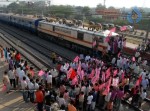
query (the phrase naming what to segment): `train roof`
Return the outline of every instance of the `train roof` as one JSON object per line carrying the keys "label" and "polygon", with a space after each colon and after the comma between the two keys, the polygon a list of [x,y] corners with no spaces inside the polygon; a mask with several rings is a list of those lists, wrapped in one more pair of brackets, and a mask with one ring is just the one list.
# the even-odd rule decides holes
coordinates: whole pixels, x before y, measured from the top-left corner
{"label": "train roof", "polygon": [[[99,36],[107,37],[108,35],[108,30],[107,32],[105,31],[91,31],[86,29],[82,27],[70,27],[66,25],[52,22],[40,21],[40,23],[47,24],[60,27],[62,28],[71,29],[69,30],[74,30],[86,33],[91,34],[93,34]],[[112,36],[114,36],[119,35],[117,33],[113,33]]]}

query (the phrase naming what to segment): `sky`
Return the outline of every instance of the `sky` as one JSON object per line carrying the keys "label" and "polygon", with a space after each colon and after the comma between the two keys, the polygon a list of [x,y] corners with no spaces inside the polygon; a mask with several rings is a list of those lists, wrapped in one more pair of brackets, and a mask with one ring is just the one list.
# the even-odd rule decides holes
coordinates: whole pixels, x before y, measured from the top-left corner
{"label": "sky", "polygon": [[[112,6],[120,8],[121,7],[125,7],[129,8],[134,6],[143,7],[150,7],[150,0],[106,0],[106,7]],[[63,4],[67,5],[65,4],[79,6],[85,6],[94,7],[98,6],[96,5],[100,3],[103,4],[104,2],[104,0],[52,0],[52,4],[56,4],[61,5],[59,4]]]}
{"label": "sky", "polygon": [[[149,7],[150,9],[150,0],[106,0],[106,7],[112,6],[118,8],[124,7],[128,8],[136,6],[141,7]],[[54,5],[69,5],[80,6],[84,6],[95,7],[98,6],[96,5],[100,3],[103,4],[104,2],[104,0],[51,0],[51,4]],[[33,1],[31,0],[25,0],[28,1]],[[4,0],[0,0],[1,1],[6,1]],[[12,1],[16,1],[14,0],[9,0]],[[40,1],[38,0],[33,0],[36,1]],[[1,5],[3,2],[0,2]]]}

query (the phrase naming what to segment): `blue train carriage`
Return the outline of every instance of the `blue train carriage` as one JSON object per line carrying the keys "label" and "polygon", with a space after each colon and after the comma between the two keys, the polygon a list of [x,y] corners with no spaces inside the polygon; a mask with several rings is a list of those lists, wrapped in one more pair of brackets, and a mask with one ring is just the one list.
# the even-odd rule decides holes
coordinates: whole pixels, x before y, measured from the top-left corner
{"label": "blue train carriage", "polygon": [[29,16],[24,16],[26,17],[22,16],[21,19],[22,17],[22,22],[23,28],[27,30],[32,33],[36,33],[37,31],[37,29],[39,21],[43,20],[43,19],[35,17],[31,15]]}
{"label": "blue train carriage", "polygon": [[11,15],[14,15],[12,14],[0,13],[0,20],[3,24],[4,23],[10,24],[10,19]]}
{"label": "blue train carriage", "polygon": [[36,33],[37,31],[38,22],[41,20],[42,20],[44,19],[36,18],[35,17],[31,15],[25,15],[27,16],[22,15],[24,16],[20,15],[13,15],[11,19],[14,26],[15,26],[23,30],[26,30],[33,33]]}
{"label": "blue train carriage", "polygon": [[22,17],[21,19],[20,15],[16,14],[18,15],[12,15],[11,17],[11,21],[12,25],[18,28],[22,28]]}
{"label": "blue train carriage", "polygon": [[50,23],[45,21],[41,21],[39,22],[38,31],[38,35],[43,38],[51,41],[60,45],[62,45],[70,49],[80,53],[88,53],[88,54],[92,52],[93,48],[92,43],[93,45],[94,39],[97,39],[97,50],[99,51],[103,51],[101,50],[106,49],[107,45],[104,41],[105,37],[105,34],[101,32],[99,32],[89,31],[82,28],[79,28],[69,27],[63,24],[55,23]]}

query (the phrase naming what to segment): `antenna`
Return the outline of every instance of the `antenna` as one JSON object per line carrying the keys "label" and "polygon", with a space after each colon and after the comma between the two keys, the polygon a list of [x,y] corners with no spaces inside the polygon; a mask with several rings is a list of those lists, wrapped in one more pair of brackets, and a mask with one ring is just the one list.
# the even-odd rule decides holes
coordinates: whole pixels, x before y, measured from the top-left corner
{"label": "antenna", "polygon": [[106,4],[106,0],[104,0],[104,7],[106,7],[105,2]]}

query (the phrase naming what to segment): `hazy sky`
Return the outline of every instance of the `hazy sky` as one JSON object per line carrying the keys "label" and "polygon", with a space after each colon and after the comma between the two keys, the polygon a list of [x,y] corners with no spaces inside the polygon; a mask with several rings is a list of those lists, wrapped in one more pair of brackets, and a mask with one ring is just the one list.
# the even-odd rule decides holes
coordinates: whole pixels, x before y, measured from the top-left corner
{"label": "hazy sky", "polygon": [[[150,0],[106,0],[106,7],[112,6],[117,7],[127,7],[127,8],[135,6],[142,7],[150,7]],[[63,4],[67,5],[66,4],[70,5],[85,6],[96,7],[96,5],[100,3],[103,4],[104,2],[104,0],[52,0],[52,4],[60,4],[58,5]]]}
{"label": "hazy sky", "polygon": [[[142,7],[150,7],[150,0],[106,0],[106,7],[112,6],[117,7],[127,7],[127,8],[135,6]],[[83,6],[96,7],[96,5],[100,3],[103,4],[104,2],[104,0],[51,0],[51,3],[57,5],[68,5]],[[33,1],[31,0],[24,0],[25,1]],[[34,1],[40,1],[40,0],[32,0]],[[14,0],[8,0],[11,1],[16,1]],[[4,0],[0,0],[1,1],[6,1]],[[1,2],[0,2],[1,5],[3,3]],[[20,0],[20,1],[24,1],[22,0]],[[42,0],[43,1],[45,0]]]}

